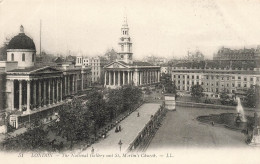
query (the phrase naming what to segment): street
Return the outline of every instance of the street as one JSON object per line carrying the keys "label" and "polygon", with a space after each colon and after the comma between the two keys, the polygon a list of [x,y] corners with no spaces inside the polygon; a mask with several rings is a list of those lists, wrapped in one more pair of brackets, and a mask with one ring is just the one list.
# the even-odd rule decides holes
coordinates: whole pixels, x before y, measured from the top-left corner
{"label": "street", "polygon": [[[205,109],[199,108],[191,108],[181,107],[177,106],[177,111],[169,111],[166,115],[166,117],[158,131],[148,147],[147,152],[152,151],[156,151],[162,149],[188,148],[228,148],[232,147],[239,148],[246,148],[250,147],[245,142],[245,138],[244,134],[240,132],[227,129],[223,127],[207,125],[208,124],[203,124],[196,120],[197,116],[204,115],[215,114],[227,112],[234,112],[236,111],[228,110]],[[248,114],[252,115],[252,112],[248,113]]]}
{"label": "street", "polygon": [[[140,131],[144,128],[146,123],[150,120],[151,116],[152,115],[159,109],[160,105],[161,104],[149,103],[148,104],[144,104],[140,107],[134,112],[126,118],[120,123],[118,124],[122,127],[122,131],[120,132],[115,133],[115,128],[114,128],[108,132],[106,139],[102,139],[96,143],[95,143],[89,148],[85,151],[81,152],[84,154],[85,153],[90,153],[92,147],[94,148],[94,152],[97,153],[110,151],[115,152],[120,152],[120,147],[119,142],[121,139],[121,152],[126,152],[127,148],[128,148],[130,143],[134,140]],[[139,117],[136,116],[139,111]]]}

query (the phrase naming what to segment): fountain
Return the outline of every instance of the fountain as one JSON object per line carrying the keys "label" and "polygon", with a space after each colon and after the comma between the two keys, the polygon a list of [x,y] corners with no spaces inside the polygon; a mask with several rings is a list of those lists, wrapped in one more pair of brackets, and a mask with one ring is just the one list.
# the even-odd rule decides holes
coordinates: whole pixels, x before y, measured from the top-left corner
{"label": "fountain", "polygon": [[236,122],[246,122],[247,121],[245,115],[244,110],[241,104],[240,98],[238,97],[236,98],[237,102],[237,107],[236,108],[238,115],[236,119]]}

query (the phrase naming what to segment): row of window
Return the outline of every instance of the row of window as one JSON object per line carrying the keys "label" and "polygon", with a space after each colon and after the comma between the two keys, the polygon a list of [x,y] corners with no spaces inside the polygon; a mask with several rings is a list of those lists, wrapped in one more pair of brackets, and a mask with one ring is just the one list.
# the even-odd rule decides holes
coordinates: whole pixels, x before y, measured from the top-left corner
{"label": "row of window", "polygon": [[[179,77],[177,78],[181,78],[181,75],[174,75],[174,78]],[[187,76],[188,80],[190,77],[188,74]],[[192,75],[191,78],[194,79],[194,75]],[[182,75],[183,78],[185,78],[185,75]],[[199,79],[199,76],[196,76],[197,79]]]}
{"label": "row of window", "polygon": [[[239,84],[238,82],[237,87],[241,87],[242,86],[240,82]],[[181,84],[181,81],[179,80],[178,79],[177,84]],[[230,85],[233,87],[235,87],[235,84],[233,83]],[[226,87],[229,87],[230,86],[228,82],[226,85]],[[186,84],[189,85],[190,83],[190,81],[187,81]],[[193,80],[191,83],[193,86],[195,84]],[[219,84],[220,83],[216,82],[216,86],[219,86]],[[182,84],[185,85],[185,81],[182,81]],[[246,88],[247,86],[247,84],[242,85]],[[214,86],[214,83],[211,83],[211,86]],[[201,85],[204,85],[203,81],[202,83],[201,81]],[[199,82],[196,82],[197,85],[199,85]],[[209,83],[206,83],[207,86],[209,86]],[[223,87],[224,87],[224,84],[220,85]],[[174,82],[176,82],[175,79]],[[252,85],[254,84],[249,84]]]}
{"label": "row of window", "polygon": [[[217,79],[219,79],[219,76],[212,76],[208,76],[207,74],[206,78],[207,80],[210,79],[210,77],[211,77],[211,81],[212,80]],[[250,78],[244,77],[244,81],[249,81],[247,80],[253,81],[253,77]],[[232,78],[234,81],[235,77],[236,76],[231,76],[233,77],[227,77],[226,76],[226,80],[230,80]],[[181,75],[173,75],[174,78],[177,78],[175,77],[181,78]],[[238,80],[241,80],[241,76],[238,76]],[[221,77],[221,80],[224,80],[225,78],[225,77]],[[191,76],[187,75],[187,79],[191,78],[189,77]],[[193,80],[195,76],[193,75],[191,77]],[[196,79],[199,79],[199,77],[197,74]],[[257,81],[259,81],[259,77],[257,77]],[[185,78],[185,75],[182,75],[183,78]]]}
{"label": "row of window", "polygon": [[[35,62],[35,54],[32,54],[32,62]],[[12,52],[11,57],[11,61],[14,61],[14,54]],[[22,61],[25,61],[25,54],[23,52],[22,57]]]}

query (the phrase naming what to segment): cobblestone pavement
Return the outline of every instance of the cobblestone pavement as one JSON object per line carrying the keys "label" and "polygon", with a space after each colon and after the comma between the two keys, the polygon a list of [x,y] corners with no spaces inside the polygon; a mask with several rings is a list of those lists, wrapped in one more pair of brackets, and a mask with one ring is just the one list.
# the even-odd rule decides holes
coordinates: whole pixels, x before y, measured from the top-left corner
{"label": "cobblestone pavement", "polygon": [[[239,131],[235,131],[218,126],[213,126],[206,124],[201,123],[195,119],[201,115],[205,115],[222,113],[233,112],[237,112],[232,110],[219,110],[213,109],[193,108],[181,107],[177,106],[177,111],[169,111],[166,115],[165,119],[162,123],[162,125],[157,132],[155,136],[148,147],[147,152],[158,151],[163,149],[190,148],[231,148],[233,147],[240,148],[238,147],[247,148],[251,147],[245,143],[245,135]],[[253,115],[253,112],[247,111],[246,114]]]}
{"label": "cobblestone pavement", "polygon": [[[91,151],[91,147],[93,147],[95,153],[110,152],[120,152],[119,141],[121,140],[122,144],[121,148],[121,152],[126,152],[126,151],[130,144],[135,138],[138,134],[145,126],[146,122],[147,124],[151,117],[159,108],[161,104],[151,103],[146,103],[148,104],[144,104],[135,111],[121,122],[119,124],[122,128],[122,132],[115,133],[115,128],[108,132],[107,138],[101,140],[94,144],[90,147],[81,153],[90,153]],[[137,115],[138,111],[140,115],[138,118]]]}

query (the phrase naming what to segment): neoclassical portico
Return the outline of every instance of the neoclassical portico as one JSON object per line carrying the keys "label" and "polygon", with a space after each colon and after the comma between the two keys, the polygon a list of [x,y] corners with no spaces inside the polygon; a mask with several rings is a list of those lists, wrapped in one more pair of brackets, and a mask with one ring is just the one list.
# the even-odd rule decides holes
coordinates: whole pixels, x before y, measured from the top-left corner
{"label": "neoclassical portico", "polygon": [[39,108],[48,106],[62,102],[63,92],[62,86],[63,74],[60,70],[55,69],[48,67],[39,68],[33,67],[34,68],[12,70],[12,71],[7,72],[7,84],[10,90],[8,96],[11,101],[7,101],[9,111],[10,110],[17,110],[24,113],[25,111],[29,114],[31,110],[35,110]]}
{"label": "neoclassical portico", "polygon": [[127,19],[125,16],[123,24],[121,28],[121,36],[118,43],[119,45],[119,50],[116,61],[110,63],[104,67],[105,72],[104,83],[105,87],[115,88],[120,86],[127,85],[142,86],[155,84],[160,82],[160,66],[155,66],[149,63],[145,62],[143,62],[133,61],[132,45],[131,38],[129,34],[129,29],[127,21]]}
{"label": "neoclassical portico", "polygon": [[108,87],[115,88],[119,86],[127,85],[142,86],[148,85],[155,84],[160,82],[160,68],[159,66],[155,66],[149,65],[148,67],[148,63],[140,62],[134,62],[131,64],[127,64],[121,61],[117,61],[115,62],[108,64],[110,65],[105,66],[105,87]]}
{"label": "neoclassical portico", "polygon": [[30,113],[32,110],[36,110],[39,108],[46,107],[61,103],[63,101],[63,97],[73,94],[78,92],[78,90],[83,90],[84,84],[83,78],[79,79],[77,77],[77,73],[74,71],[68,72],[64,72],[58,69],[52,68],[47,66],[41,68],[33,67],[25,69],[18,69],[7,72],[7,85],[9,90],[7,90],[8,94],[8,100],[12,100],[7,102],[8,109],[12,111],[16,110],[22,112],[22,114]]}

